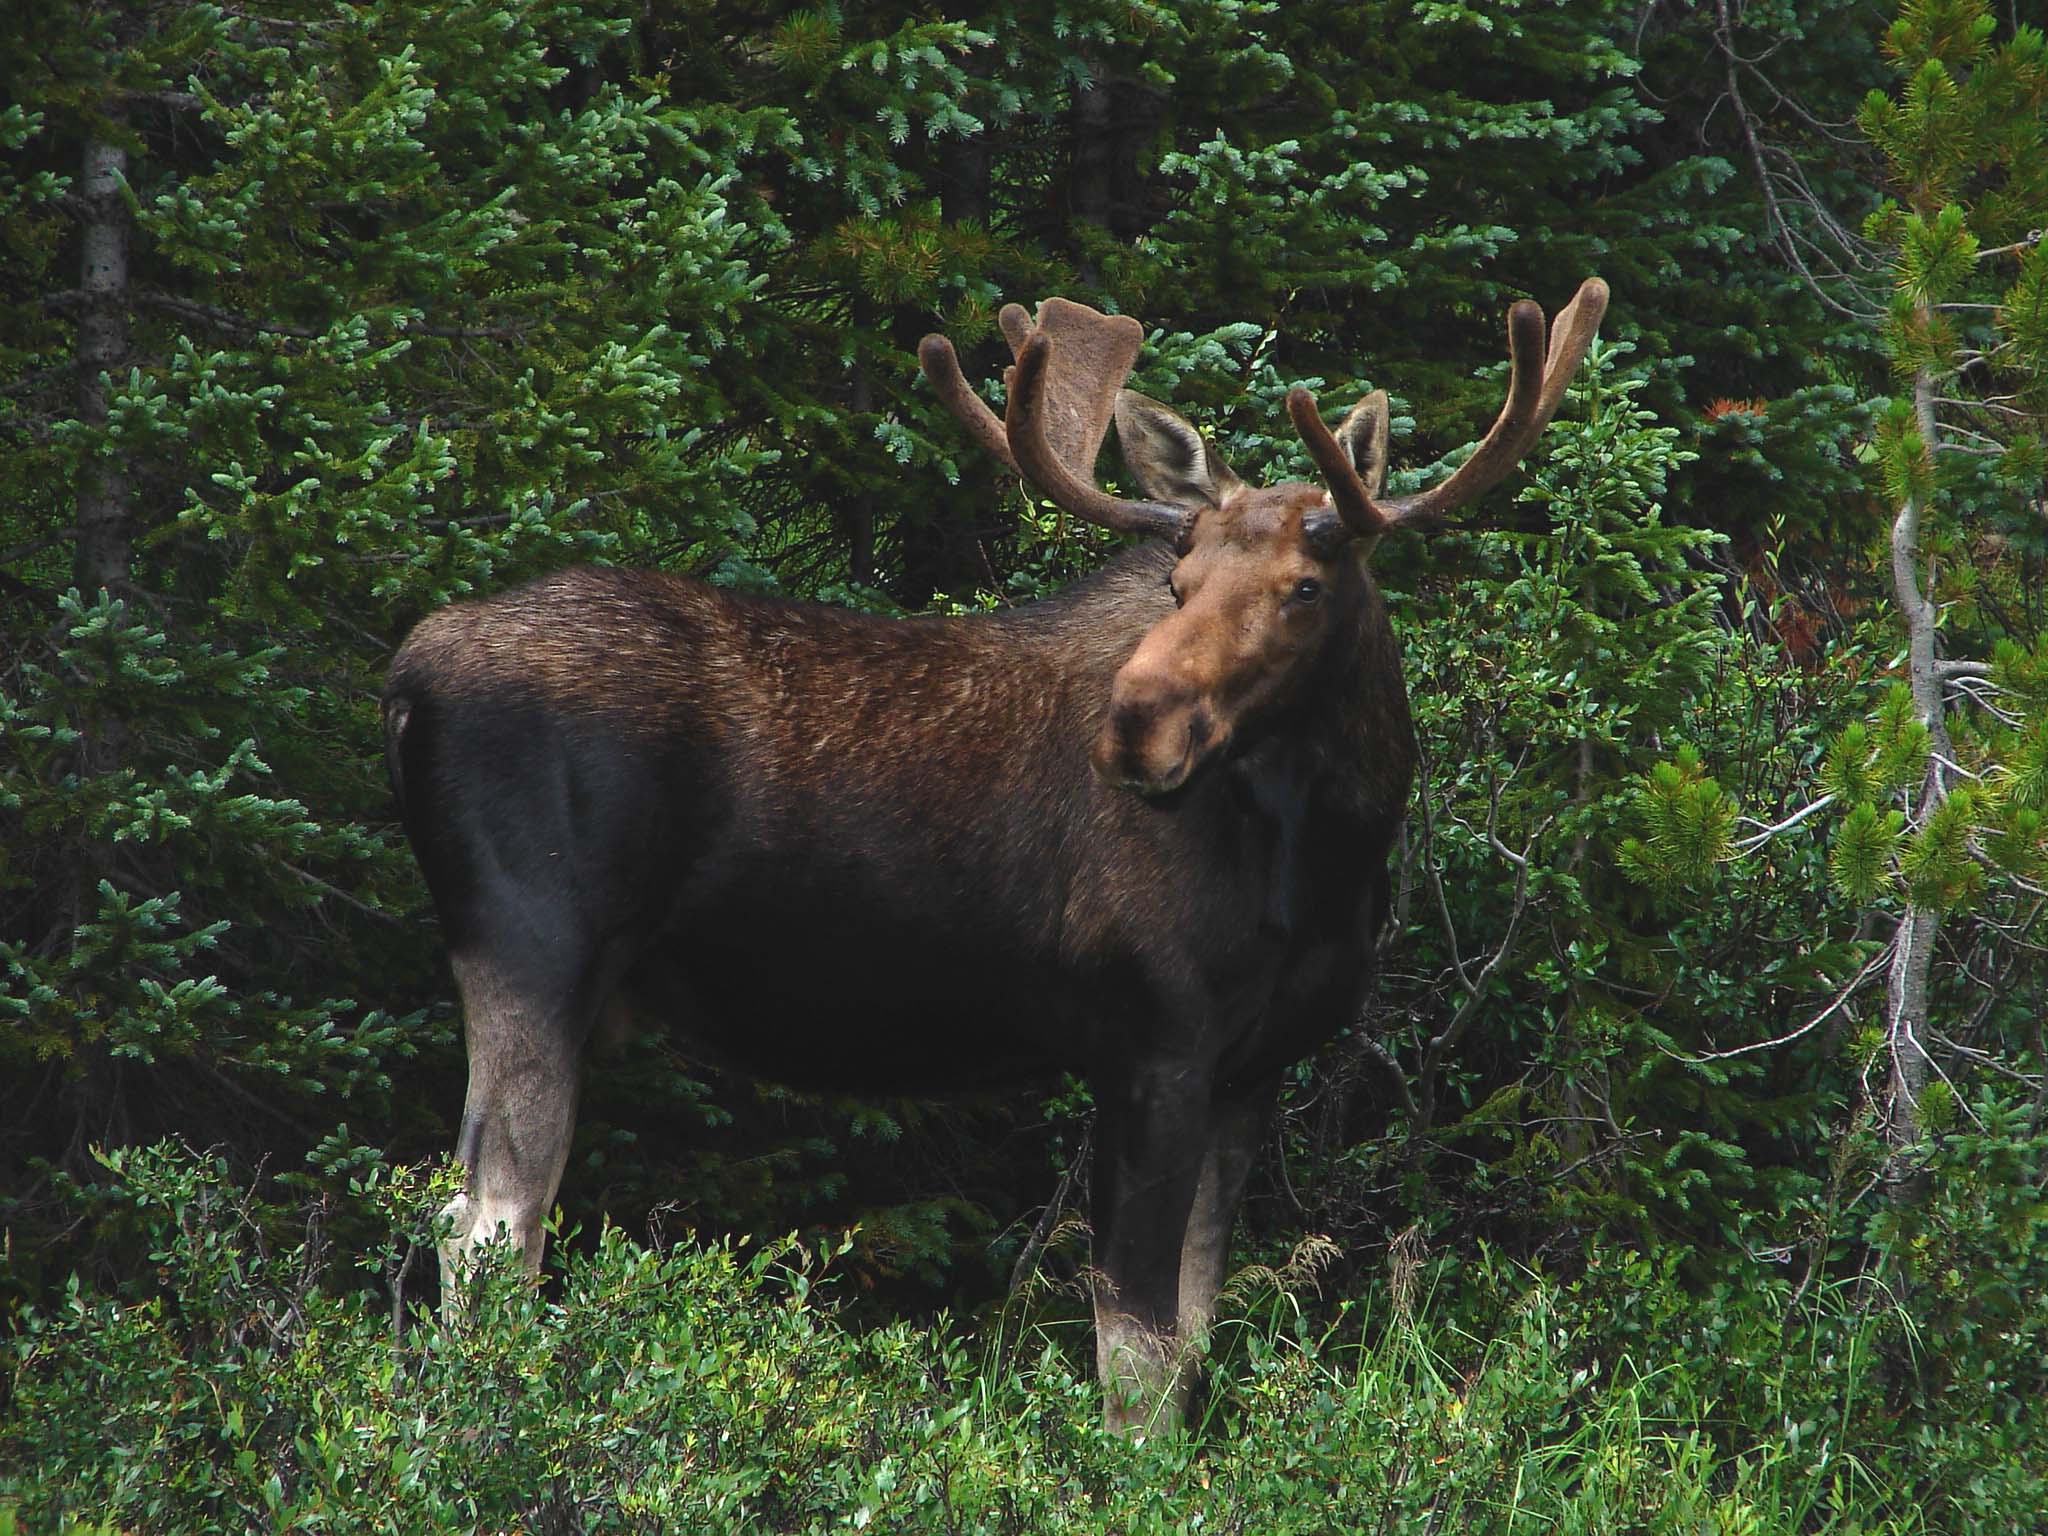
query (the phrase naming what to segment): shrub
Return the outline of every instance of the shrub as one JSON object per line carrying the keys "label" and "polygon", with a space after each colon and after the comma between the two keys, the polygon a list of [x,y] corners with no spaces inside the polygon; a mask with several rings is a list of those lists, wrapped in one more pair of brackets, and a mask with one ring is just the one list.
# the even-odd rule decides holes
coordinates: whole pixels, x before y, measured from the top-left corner
{"label": "shrub", "polygon": [[[1084,1334],[1028,1318],[994,1341],[946,1325],[847,1329],[829,1304],[831,1256],[780,1243],[648,1248],[609,1228],[591,1245],[564,1244],[560,1283],[538,1291],[505,1265],[481,1271],[462,1326],[392,1312],[385,1288],[335,1260],[318,1221],[261,1202],[216,1160],[164,1146],[107,1158],[110,1198],[125,1205],[155,1269],[151,1288],[106,1296],[74,1282],[59,1305],[19,1320],[0,1430],[0,1532],[62,1530],[92,1520],[122,1531],[321,1530],[1152,1532],[1484,1531],[1794,1532],[2017,1528],[2041,1502],[2048,1429],[2022,1411],[2033,1377],[1969,1367],[1961,1412],[1898,1376],[1893,1341],[1935,1322],[1844,1286],[1809,1293],[1774,1272],[1703,1296],[1689,1292],[1675,1259],[1610,1254],[1569,1287],[1489,1257],[1460,1270],[1438,1263],[1330,1310],[1270,1287],[1218,1336],[1219,1378],[1200,1426],[1178,1439],[1132,1444],[1101,1433]],[[2016,1301],[1999,1348],[2039,1348],[2042,1322],[2020,1183],[2002,1214],[1980,1200],[1945,1226],[1950,1242],[2001,1242]],[[356,1192],[386,1211],[390,1239],[362,1265],[389,1277],[426,1239],[447,1179],[379,1166],[356,1179]]]}

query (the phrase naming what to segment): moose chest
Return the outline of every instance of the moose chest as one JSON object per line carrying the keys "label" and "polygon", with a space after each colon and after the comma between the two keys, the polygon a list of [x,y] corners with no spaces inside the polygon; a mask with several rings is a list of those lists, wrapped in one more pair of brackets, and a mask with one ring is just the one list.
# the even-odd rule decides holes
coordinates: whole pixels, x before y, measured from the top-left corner
{"label": "moose chest", "polygon": [[1113,1057],[1129,1042],[1172,1048],[1203,1059],[1256,1064],[1288,1049],[1308,1050],[1351,1020],[1369,974],[1371,943],[1385,909],[1385,860],[1392,820],[1374,824],[1319,781],[1313,756],[1277,745],[1256,747],[1173,798],[1136,804],[1132,813],[1161,824],[1143,843],[1157,852],[1133,879],[1122,867],[1080,867],[1072,884],[1067,933],[1074,974],[1094,977],[1086,955],[1138,956],[1140,964],[1118,963],[1129,984],[1108,995],[1092,980],[1098,1049]]}
{"label": "moose chest", "polygon": [[1260,873],[1255,889],[1257,947],[1262,953],[1260,987],[1246,1002],[1243,1033],[1224,1056],[1240,1070],[1297,1058],[1352,1022],[1372,973],[1372,949],[1387,909],[1387,855],[1394,818],[1373,822],[1317,777],[1301,752],[1252,753],[1236,768],[1233,785],[1255,854],[1249,866]]}
{"label": "moose chest", "polygon": [[1234,765],[1234,791],[1245,819],[1260,829],[1261,856],[1255,861],[1265,866],[1259,928],[1285,942],[1295,937],[1309,893],[1305,888],[1304,840],[1310,816],[1312,786],[1296,755],[1276,751],[1268,756],[1256,752],[1241,765]]}

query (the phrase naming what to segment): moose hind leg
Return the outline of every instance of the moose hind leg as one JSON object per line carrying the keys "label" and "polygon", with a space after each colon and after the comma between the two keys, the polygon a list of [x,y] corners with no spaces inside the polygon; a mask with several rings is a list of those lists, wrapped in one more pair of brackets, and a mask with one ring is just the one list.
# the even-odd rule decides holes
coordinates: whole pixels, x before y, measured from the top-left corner
{"label": "moose hind leg", "polygon": [[579,1057],[595,1001],[587,984],[515,985],[509,967],[473,954],[455,956],[453,964],[463,1002],[470,1071],[457,1155],[465,1171],[465,1187],[445,1211],[451,1229],[440,1251],[444,1298],[452,1310],[474,1253],[486,1243],[505,1242],[516,1246],[528,1271],[538,1273],[543,1251],[543,1221],[557,1194],[572,1139],[580,1074]]}

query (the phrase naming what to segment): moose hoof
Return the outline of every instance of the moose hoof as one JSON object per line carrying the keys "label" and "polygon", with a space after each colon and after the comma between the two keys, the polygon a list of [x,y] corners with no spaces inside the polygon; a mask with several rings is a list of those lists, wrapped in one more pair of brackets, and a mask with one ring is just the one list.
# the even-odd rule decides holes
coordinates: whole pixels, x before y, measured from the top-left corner
{"label": "moose hoof", "polygon": [[1180,1427],[1190,1387],[1190,1365],[1174,1333],[1155,1330],[1127,1315],[1114,1315],[1097,1320],[1098,1373],[1103,1386],[1105,1428],[1122,1435],[1173,1433]]}
{"label": "moose hoof", "polygon": [[472,1204],[467,1193],[459,1193],[441,1209],[437,1225],[446,1230],[437,1247],[441,1285],[441,1312],[444,1322],[459,1322],[464,1314],[464,1282],[469,1270],[469,1255],[473,1245],[471,1238],[473,1223]]}

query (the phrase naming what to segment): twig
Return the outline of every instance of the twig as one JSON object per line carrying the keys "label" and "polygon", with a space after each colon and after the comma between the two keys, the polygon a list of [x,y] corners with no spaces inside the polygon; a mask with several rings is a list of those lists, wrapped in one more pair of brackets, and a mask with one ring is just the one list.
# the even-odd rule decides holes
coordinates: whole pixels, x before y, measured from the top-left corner
{"label": "twig", "polygon": [[2048,1081],[2048,1075],[2026,1073],[2004,1063],[1992,1052],[1966,1045],[1941,1032],[1930,1028],[1929,1037],[1948,1050],[1978,1066],[2039,1092]]}
{"label": "twig", "polygon": [[418,1250],[418,1241],[409,1241],[404,1258],[399,1266],[393,1282],[393,1296],[391,1314],[391,1335],[393,1348],[398,1349],[402,1345],[404,1336],[406,1283],[415,1261]]}
{"label": "twig", "polygon": [[1393,1082],[1412,1125],[1420,1113],[1406,1074],[1395,1057],[1375,1040],[1361,1034],[1358,1041],[1365,1053],[1384,1069]]}
{"label": "twig", "polygon": [[9,565],[77,536],[78,530],[74,527],[64,527],[44,537],[26,542],[0,552],[0,566]]}
{"label": "twig", "polygon": [[1528,855],[1551,822],[1547,817],[1543,824],[1532,831],[1522,856],[1511,856],[1517,871],[1510,913],[1497,948],[1478,973],[1476,981],[1468,981],[1468,993],[1448,1024],[1426,1045],[1416,1074],[1422,1090],[1414,1131],[1427,1130],[1433,1122],[1436,1102],[1436,1072],[1447,1052],[1460,1041],[1477,1017],[1481,1001],[1492,977],[1512,951],[1520,927],[1528,909],[1531,862]]}
{"label": "twig", "polygon": [[1033,1273],[1046,1243],[1058,1223],[1080,1169],[1087,1160],[1092,1149],[1093,1127],[1092,1122],[1085,1132],[1052,1197],[1047,1204],[1013,1267],[1009,1285],[1009,1295],[1016,1296]]}
{"label": "twig", "polygon": [[1421,852],[1420,860],[1427,874],[1443,926],[1452,967],[1460,983],[1468,993],[1473,989],[1464,965],[1454,921],[1451,915],[1441,872],[1429,855],[1436,846],[1436,823],[1430,792],[1430,767],[1426,754],[1417,749],[1421,760],[1418,778],[1418,798],[1422,812],[1425,848]]}
{"label": "twig", "polygon": [[1820,810],[1833,803],[1836,797],[1832,791],[1823,795],[1789,817],[1773,825],[1765,826],[1753,818],[1741,817],[1742,822],[1761,827],[1762,830],[1734,845],[1735,852],[1748,852],[1779,834],[1789,830]]}
{"label": "twig", "polygon": [[1979,250],[1975,259],[1980,261],[1994,257],[2021,252],[2041,243],[2044,237],[2048,237],[2048,230],[2036,229],[2022,239],[2004,246]]}
{"label": "twig", "polygon": [[1688,1065],[1706,1064],[1784,1045],[1807,1034],[1839,1010],[1868,977],[1890,956],[1894,945],[1888,942],[1836,995],[1824,1009],[1799,1027],[1781,1036],[1725,1050],[1715,1051],[1696,1056],[1665,1049],[1665,1054]]}

